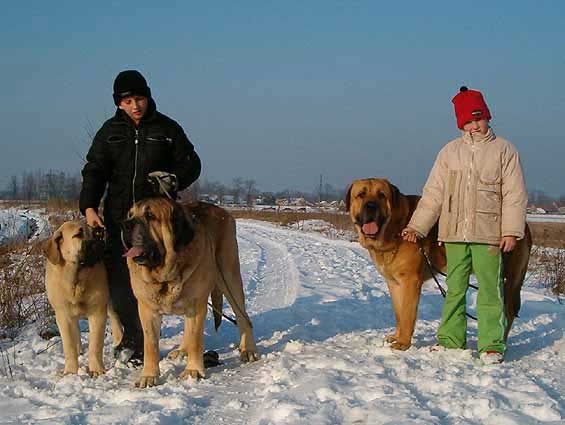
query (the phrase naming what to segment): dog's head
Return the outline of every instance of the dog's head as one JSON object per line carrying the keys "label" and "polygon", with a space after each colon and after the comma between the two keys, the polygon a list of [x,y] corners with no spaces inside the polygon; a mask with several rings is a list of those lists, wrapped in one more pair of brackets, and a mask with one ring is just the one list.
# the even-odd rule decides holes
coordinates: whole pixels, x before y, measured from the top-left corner
{"label": "dog's head", "polygon": [[151,198],[137,202],[130,210],[127,219],[122,224],[122,239],[126,252],[126,256],[132,259],[135,263],[152,269],[162,266],[166,261],[167,256],[173,255],[191,242],[194,236],[193,227],[181,206],[177,203],[165,198]]}
{"label": "dog's head", "polygon": [[385,179],[370,178],[372,179],[362,179],[353,181],[348,189],[345,201],[347,210],[361,238],[365,240],[388,240],[390,231],[390,225],[394,220],[394,215],[395,211],[399,206],[401,195],[398,188]]}
{"label": "dog's head", "polygon": [[72,263],[76,263],[81,267],[92,267],[103,259],[104,251],[104,240],[97,235],[94,231],[85,224],[78,221],[69,221],[62,224],[54,233],[51,238],[46,241],[43,246],[44,253],[49,262],[55,265],[60,265],[67,262]]}

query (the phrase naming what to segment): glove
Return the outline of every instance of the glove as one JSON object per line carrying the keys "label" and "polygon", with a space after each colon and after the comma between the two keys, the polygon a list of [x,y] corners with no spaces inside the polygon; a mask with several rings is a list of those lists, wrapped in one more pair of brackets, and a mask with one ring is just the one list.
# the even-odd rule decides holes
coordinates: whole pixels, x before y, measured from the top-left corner
{"label": "glove", "polygon": [[163,195],[173,199],[176,195],[177,187],[177,179],[176,175],[167,172],[159,171],[155,171],[148,174],[148,178],[147,179],[151,185],[155,194],[159,195]]}

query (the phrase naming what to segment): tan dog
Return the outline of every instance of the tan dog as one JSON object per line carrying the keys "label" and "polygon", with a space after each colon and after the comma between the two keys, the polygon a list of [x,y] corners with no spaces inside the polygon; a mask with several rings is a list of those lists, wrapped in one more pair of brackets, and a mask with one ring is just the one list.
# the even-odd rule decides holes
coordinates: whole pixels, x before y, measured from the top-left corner
{"label": "tan dog", "polygon": [[159,375],[159,343],[161,314],[176,314],[185,316],[184,336],[180,347],[168,355],[174,358],[188,353],[188,363],[180,378],[199,378],[205,376],[203,359],[204,341],[204,330],[208,297],[212,295],[216,328],[221,323],[222,294],[226,296],[235,314],[240,333],[240,346],[241,360],[245,362],[257,360],[256,349],[250,320],[246,312],[236,236],[235,222],[231,215],[221,208],[205,203],[183,206],[164,198],[152,198],[137,203],[130,209],[129,218],[123,224],[123,239],[126,247],[132,287],[138,302],[140,318],[144,333],[144,364],[141,378],[136,382],[137,387],[155,386]]}
{"label": "tan dog", "polygon": [[[436,270],[445,271],[446,266],[445,249],[437,243],[437,223],[425,239],[416,244],[404,241],[399,234],[407,225],[421,197],[412,195],[404,195],[386,179],[371,178],[353,181],[346,195],[346,207],[358,233],[360,244],[368,250],[375,265],[386,281],[391,296],[396,322],[396,332],[385,338],[394,349],[405,350],[410,347],[417,316],[417,309],[423,282],[432,277],[420,248],[424,250]],[[505,288],[505,308],[508,321],[505,335],[506,339],[511,326],[520,308],[520,292],[527,269],[532,242],[528,226],[526,226],[526,237],[518,242],[516,248],[504,258]]]}
{"label": "tan dog", "polygon": [[[88,375],[95,377],[104,373],[103,356],[104,335],[108,308],[109,292],[106,271],[102,261],[104,247],[102,242],[89,239],[84,225],[76,221],[63,223],[44,245],[44,252],[47,259],[45,280],[48,299],[55,312],[56,320],[62,340],[65,359],[64,374],[76,374],[78,370],[78,356],[81,350],[80,333],[78,320],[84,316],[89,320]],[[117,316],[110,311],[112,331],[115,346],[122,339],[122,329]]]}

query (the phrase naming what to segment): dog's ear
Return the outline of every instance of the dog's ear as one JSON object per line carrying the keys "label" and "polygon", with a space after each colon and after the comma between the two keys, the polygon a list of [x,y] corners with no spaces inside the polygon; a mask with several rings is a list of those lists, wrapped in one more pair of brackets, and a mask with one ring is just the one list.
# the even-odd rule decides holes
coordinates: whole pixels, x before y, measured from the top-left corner
{"label": "dog's ear", "polygon": [[346,211],[349,212],[351,204],[351,192],[353,184],[350,184],[347,189],[345,199],[345,203]]}
{"label": "dog's ear", "polygon": [[394,185],[390,183],[389,184],[391,191],[391,205],[394,209],[395,208],[399,206],[400,198],[400,194],[401,196],[399,189]]}
{"label": "dog's ear", "polygon": [[58,229],[51,238],[44,242],[43,247],[43,251],[48,261],[55,265],[60,265],[63,261],[62,255],[60,249],[60,244],[63,238],[62,231]]}
{"label": "dog's ear", "polygon": [[180,251],[183,247],[187,245],[193,240],[194,236],[194,230],[191,224],[187,218],[185,212],[181,206],[175,202],[173,210],[172,222],[173,226],[172,227],[174,234],[174,248],[176,252]]}

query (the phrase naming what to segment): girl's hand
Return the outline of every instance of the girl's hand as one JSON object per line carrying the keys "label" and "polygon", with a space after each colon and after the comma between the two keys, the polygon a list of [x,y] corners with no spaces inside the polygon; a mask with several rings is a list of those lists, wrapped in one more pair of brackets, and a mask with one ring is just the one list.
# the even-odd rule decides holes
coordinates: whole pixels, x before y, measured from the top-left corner
{"label": "girl's hand", "polygon": [[402,230],[401,235],[402,238],[406,241],[414,243],[418,243],[417,242],[419,236],[417,232],[412,229],[408,227],[406,227],[406,228]]}
{"label": "girl's hand", "polygon": [[102,219],[100,218],[95,209],[91,208],[87,208],[85,211],[85,215],[87,224],[91,227],[105,227]]}
{"label": "girl's hand", "polygon": [[515,247],[517,242],[516,241],[516,237],[514,236],[504,236],[501,241],[499,246],[502,252],[505,253],[511,252]]}

